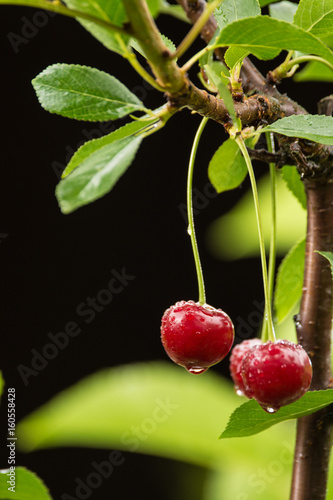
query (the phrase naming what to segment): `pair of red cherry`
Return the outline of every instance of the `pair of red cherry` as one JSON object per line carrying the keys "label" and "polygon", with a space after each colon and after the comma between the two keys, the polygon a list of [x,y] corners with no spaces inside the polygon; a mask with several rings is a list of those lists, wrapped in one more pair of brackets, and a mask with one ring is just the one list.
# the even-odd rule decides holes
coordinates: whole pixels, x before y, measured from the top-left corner
{"label": "pair of red cherry", "polygon": [[[262,343],[259,339],[245,340],[233,349],[230,360],[230,369],[237,393],[256,399],[266,411],[272,412],[299,399],[309,388],[312,376],[312,369],[311,362],[306,352],[301,346],[285,340]],[[161,339],[166,352],[174,362],[185,367],[190,372],[196,374],[203,373],[211,366],[219,362],[230,352],[234,339],[234,327],[228,315],[220,309],[216,309],[206,304],[201,305],[192,301],[181,301],[170,307],[163,315],[161,329]]]}

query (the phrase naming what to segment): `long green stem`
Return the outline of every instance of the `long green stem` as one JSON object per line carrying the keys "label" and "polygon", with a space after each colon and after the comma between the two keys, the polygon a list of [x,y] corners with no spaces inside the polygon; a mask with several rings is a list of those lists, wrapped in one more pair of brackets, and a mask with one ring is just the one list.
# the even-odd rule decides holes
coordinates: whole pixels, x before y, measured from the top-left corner
{"label": "long green stem", "polygon": [[196,39],[204,27],[208,20],[211,15],[215,9],[221,2],[223,0],[214,0],[213,2],[207,5],[203,13],[198,20],[193,26],[177,48],[175,52],[172,53],[171,58],[178,58],[186,52]]}
{"label": "long green stem", "polygon": [[273,325],[271,305],[269,293],[267,268],[265,247],[259,203],[259,199],[255,177],[250,157],[242,137],[238,136],[235,140],[239,147],[244,157],[247,167],[250,179],[254,201],[257,224],[261,259],[264,291],[265,303],[265,316],[264,321],[267,321],[268,334],[267,336],[270,341],[275,341],[275,335]]}
{"label": "long green stem", "polygon": [[203,131],[208,119],[209,118],[204,117],[201,122],[196,133],[192,147],[188,168],[187,191],[187,203],[188,221],[189,223],[188,230],[191,240],[192,247],[196,270],[198,283],[199,299],[200,306],[206,304],[206,298],[204,281],[201,263],[198,248],[195,231],[193,211],[192,188],[194,164],[199,142]]}
{"label": "long green stem", "polygon": [[[269,164],[270,176],[271,198],[271,223],[270,246],[269,254],[268,275],[268,281],[269,301],[272,306],[272,302],[274,287],[275,268],[276,258],[276,169],[275,164],[271,163]],[[265,133],[266,137],[267,147],[270,152],[274,153],[275,151],[274,137],[272,133]],[[268,325],[266,319],[263,324],[262,331],[262,340],[264,341],[268,340]],[[267,317],[267,313],[265,313],[265,318]]]}

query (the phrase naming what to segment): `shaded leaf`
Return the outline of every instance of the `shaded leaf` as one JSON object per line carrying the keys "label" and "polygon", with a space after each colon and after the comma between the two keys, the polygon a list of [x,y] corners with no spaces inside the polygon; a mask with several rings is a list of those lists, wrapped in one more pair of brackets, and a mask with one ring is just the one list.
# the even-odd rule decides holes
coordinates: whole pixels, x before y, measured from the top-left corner
{"label": "shaded leaf", "polygon": [[257,16],[261,14],[260,6],[259,5],[258,0],[247,0],[245,3],[244,0],[225,0],[215,9],[214,13],[217,23],[220,29],[224,28],[228,24],[239,19],[248,17]]}
{"label": "shaded leaf", "polygon": [[159,120],[155,118],[144,120],[136,120],[125,125],[105,136],[88,141],[81,146],[74,154],[71,158],[62,175],[62,179],[70,173],[92,154],[103,147],[116,141],[136,134],[146,132],[150,127],[155,125]]}
{"label": "shaded leaf", "polygon": [[333,46],[333,0],[301,0],[298,6],[296,14],[295,13],[294,23],[317,37],[323,41],[328,45]]}
{"label": "shaded leaf", "polygon": [[333,389],[317,391],[308,392],[300,399],[294,403],[280,408],[276,413],[272,414],[266,413],[255,400],[251,400],[238,407],[232,414],[226,428],[219,438],[243,437],[252,435],[263,431],[274,425],[290,419],[297,419],[301,417],[315,412],[333,403]]}
{"label": "shaded leaf", "polygon": [[114,77],[97,69],[84,66],[63,64],[55,64],[48,67],[34,79],[32,83],[42,107],[52,113],[59,114],[66,117],[89,121],[107,121],[117,119],[135,111],[145,109],[141,101],[118,80]]}
{"label": "shaded leaf", "polygon": [[317,251],[317,253],[318,253],[324,257],[328,260],[331,266],[331,270],[332,276],[333,278],[333,253],[331,252]]}
{"label": "shaded leaf", "polygon": [[227,139],[218,149],[213,156],[209,164],[208,171],[209,180],[213,185],[218,193],[236,188],[243,182],[247,174],[247,169],[245,161],[235,141],[231,139]]}
{"label": "shaded leaf", "polygon": [[[103,20],[108,21],[117,26],[122,27],[126,19],[126,14],[122,2],[118,0],[85,0],[83,3],[82,0],[65,0],[66,5],[71,8],[86,13]],[[79,19],[80,24],[105,46],[109,49],[122,55],[126,54],[130,37],[125,36],[108,29],[102,27],[93,22],[85,20]]]}
{"label": "shaded leaf", "polygon": [[278,269],[274,299],[275,314],[277,321],[280,322],[284,320],[294,308],[300,299],[302,294],[303,279],[304,273],[305,247],[305,240],[302,240],[292,248],[283,260]]}
{"label": "shaded leaf", "polygon": [[281,50],[295,50],[306,53],[318,55],[333,63],[333,54],[331,50],[316,37],[295,25],[276,19],[266,16],[258,16],[254,18],[241,19],[225,26],[221,31],[216,41],[216,46],[236,46],[241,47],[254,55],[260,59],[271,59],[277,56]]}
{"label": "shaded leaf", "polygon": [[281,175],[290,191],[291,191],[298,200],[303,208],[306,209],[306,196],[303,182],[302,182],[299,174],[295,166],[291,166],[285,165],[281,170]]}
{"label": "shaded leaf", "polygon": [[133,136],[122,139],[116,141],[99,149],[93,153],[77,168],[69,175],[60,181],[56,189],[56,194],[59,205],[63,213],[69,213],[84,205],[88,204],[103,196],[109,192],[131,163],[142,140],[142,137]]}
{"label": "shaded leaf", "polygon": [[296,137],[310,140],[324,144],[333,145],[333,117],[321,115],[294,115],[277,120],[272,124],[262,129],[262,132],[275,132],[290,137]]}
{"label": "shaded leaf", "polygon": [[40,478],[35,474],[29,470],[23,467],[15,467],[15,491],[10,491],[7,489],[11,486],[6,482],[10,479],[8,475],[9,469],[0,470],[0,500],[52,500],[48,490]]}
{"label": "shaded leaf", "polygon": [[312,61],[307,63],[303,69],[295,74],[293,78],[296,82],[311,81],[322,81],[333,82],[333,71],[327,66],[319,62]]}
{"label": "shaded leaf", "polygon": [[282,20],[287,22],[292,23],[293,21],[294,16],[297,9],[297,5],[296,4],[289,1],[282,1],[277,3],[269,5],[269,12],[271,17]]}
{"label": "shaded leaf", "polygon": [[[217,219],[209,226],[207,234],[207,241],[210,250],[215,257],[230,260],[252,257],[259,255],[259,248],[257,228],[252,193],[248,189],[244,195],[228,213]],[[278,255],[283,256],[296,241],[304,237],[306,226],[306,213],[297,200],[292,196],[281,176],[277,174],[277,197],[279,204],[277,214],[277,249]],[[271,192],[269,176],[265,176],[258,181],[258,187],[264,235],[266,248],[269,248],[271,228]]]}
{"label": "shaded leaf", "polygon": [[[231,412],[238,399],[230,383],[212,372],[199,376],[190,375],[182,368],[166,363],[141,363],[104,370],[90,376],[56,396],[52,400],[19,423],[17,429],[19,445],[26,450],[30,450],[58,446],[80,446],[123,449],[153,454],[208,466],[215,464],[217,456],[223,455],[224,451],[217,439],[219,432],[221,415]],[[131,429],[143,426],[143,430],[148,419],[155,430],[144,432],[144,439],[140,439]]]}

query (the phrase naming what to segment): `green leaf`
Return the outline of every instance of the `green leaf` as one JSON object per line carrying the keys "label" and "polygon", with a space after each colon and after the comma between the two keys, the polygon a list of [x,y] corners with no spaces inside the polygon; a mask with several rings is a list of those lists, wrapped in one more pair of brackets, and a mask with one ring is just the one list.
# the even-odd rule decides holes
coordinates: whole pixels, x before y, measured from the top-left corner
{"label": "green leaf", "polygon": [[235,111],[234,106],[233,100],[230,92],[226,85],[228,81],[224,79],[222,74],[220,62],[214,61],[209,64],[204,66],[204,69],[209,79],[214,85],[217,89],[221,98],[222,98],[230,116],[234,124],[236,123],[237,119]]}
{"label": "green leaf", "polygon": [[[122,2],[118,0],[85,0],[83,3],[82,0],[65,0],[65,4],[71,8],[86,13],[103,20],[108,21],[117,26],[122,27],[126,19],[126,14]],[[98,40],[109,49],[122,55],[126,54],[128,50],[127,47],[130,38],[102,27],[93,22],[79,19],[78,20],[82,25],[86,29]]]}
{"label": "green leaf", "polygon": [[279,323],[286,319],[300,299],[302,294],[302,290],[304,273],[305,247],[305,241],[304,239],[292,248],[280,264],[277,275],[274,299],[275,314],[277,322]]}
{"label": "green leaf", "polygon": [[15,491],[9,490],[10,484],[6,483],[11,479],[8,475],[9,469],[0,470],[0,479],[2,475],[4,480],[0,480],[0,500],[52,500],[48,490],[40,478],[37,477],[34,473],[23,467],[15,467]]}
{"label": "green leaf", "polygon": [[275,132],[290,137],[296,137],[306,139],[323,144],[329,145],[333,145],[333,117],[321,115],[293,115],[281,119],[266,127],[261,130],[263,132]]}
{"label": "green leaf", "polygon": [[[27,451],[56,446],[82,446],[120,449],[153,454],[208,466],[216,465],[216,458],[225,452],[217,439],[221,423],[221,415],[230,413],[237,402],[237,397],[230,383],[212,372],[199,376],[190,375],[182,368],[174,366],[170,363],[153,363],[130,365],[104,370],[88,377],[77,384],[56,396],[52,400],[19,423],[17,429],[19,446]],[[141,439],[130,430],[140,426],[145,437]]]}
{"label": "green leaf", "polygon": [[218,149],[213,156],[209,164],[208,170],[208,174],[210,181],[213,185],[218,193],[236,188],[243,182],[247,174],[247,169],[245,161],[235,141],[231,139],[227,139]]}
{"label": "green leaf", "polygon": [[311,81],[320,81],[333,82],[333,71],[329,67],[324,64],[314,61],[312,61],[305,65],[305,66],[302,70],[296,73],[293,78],[296,82]]}
{"label": "green leaf", "polygon": [[69,213],[84,205],[88,204],[100,198],[109,192],[124,173],[132,162],[143,137],[130,136],[116,141],[101,148],[87,157],[78,168],[65,178],[61,180],[56,189],[56,195],[61,209],[63,213]]}
{"label": "green leaf", "polygon": [[279,0],[259,0],[259,3],[261,7],[263,7],[267,5],[278,1]]}
{"label": "green leaf", "polygon": [[333,52],[315,36],[292,24],[266,16],[258,16],[253,18],[241,19],[230,24],[222,29],[216,41],[216,46],[236,46],[241,47],[254,55],[260,59],[271,59],[277,56],[281,50],[295,50],[306,53],[318,55],[333,63]]}
{"label": "green leaf", "polygon": [[141,101],[114,77],[97,69],[84,66],[63,64],[55,64],[45,69],[32,82],[40,103],[47,111],[78,120],[95,121],[109,121],[125,116],[132,112],[145,109]]}
{"label": "green leaf", "polygon": [[295,166],[289,166],[285,165],[281,170],[282,177],[286,183],[286,184],[289,189],[294,195],[298,200],[303,208],[306,209],[306,197],[305,192],[304,185],[297,170]]}
{"label": "green leaf", "polygon": [[[228,213],[218,218],[209,226],[207,234],[207,242],[210,251],[216,259],[233,260],[258,256],[259,250],[258,235],[252,193],[248,189],[242,197]],[[277,197],[278,201],[277,220],[277,251],[279,256],[284,256],[296,241],[304,237],[306,228],[306,213],[297,200],[292,196],[281,176],[277,174]],[[269,247],[271,228],[271,190],[269,176],[263,176],[258,182],[258,187],[265,243],[267,251]]]}
{"label": "green leaf", "polygon": [[318,253],[324,257],[328,260],[331,266],[331,270],[332,276],[333,278],[333,253],[331,252],[317,251],[317,253]]}
{"label": "green leaf", "polygon": [[158,119],[154,118],[150,118],[152,119],[138,120],[129,123],[107,135],[100,138],[88,141],[81,146],[74,154],[62,174],[62,178],[66,177],[70,173],[92,154],[103,147],[116,141],[121,139],[146,132],[153,126],[154,126],[158,123]]}
{"label": "green leaf", "polygon": [[301,0],[294,18],[294,23],[317,37],[330,46],[333,46],[333,0]]}
{"label": "green leaf", "polygon": [[232,68],[237,64],[243,61],[244,58],[248,56],[249,52],[241,47],[235,46],[230,46],[226,51],[224,58],[226,63],[229,67],[230,68]]}
{"label": "green leaf", "polygon": [[243,437],[252,435],[263,431],[272,426],[287,420],[296,419],[313,413],[320,410],[333,403],[333,389],[328,390],[316,391],[308,392],[300,399],[294,403],[283,407],[274,414],[270,414],[264,411],[255,400],[248,401],[234,411],[225,430],[219,438]]}
{"label": "green leaf", "polygon": [[[165,45],[170,52],[174,52],[176,49],[176,45],[169,38],[162,34],[161,33],[161,38],[162,38]],[[139,42],[135,39],[131,39],[130,41],[130,45],[139,53],[144,57],[147,59],[147,57]]]}
{"label": "green leaf", "polygon": [[220,29],[224,28],[228,24],[239,19],[260,15],[261,12],[258,0],[247,0],[245,3],[244,0],[225,0],[215,9],[214,13],[217,23]]}
{"label": "green leaf", "polygon": [[271,17],[285,21],[291,23],[293,22],[294,16],[297,9],[297,5],[296,4],[289,1],[282,1],[277,3],[276,3],[269,6],[269,12]]}

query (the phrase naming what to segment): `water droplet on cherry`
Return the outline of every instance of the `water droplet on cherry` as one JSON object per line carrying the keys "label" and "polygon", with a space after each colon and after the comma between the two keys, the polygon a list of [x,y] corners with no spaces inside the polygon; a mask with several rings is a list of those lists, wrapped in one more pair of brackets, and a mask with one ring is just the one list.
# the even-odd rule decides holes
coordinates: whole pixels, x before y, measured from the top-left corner
{"label": "water droplet on cherry", "polygon": [[276,412],[278,410],[272,407],[266,407],[262,406],[262,407],[267,413],[272,414]]}
{"label": "water droplet on cherry", "polygon": [[191,367],[187,368],[186,366],[187,371],[192,374],[200,374],[205,372],[206,370],[207,372],[207,368],[197,367]]}

